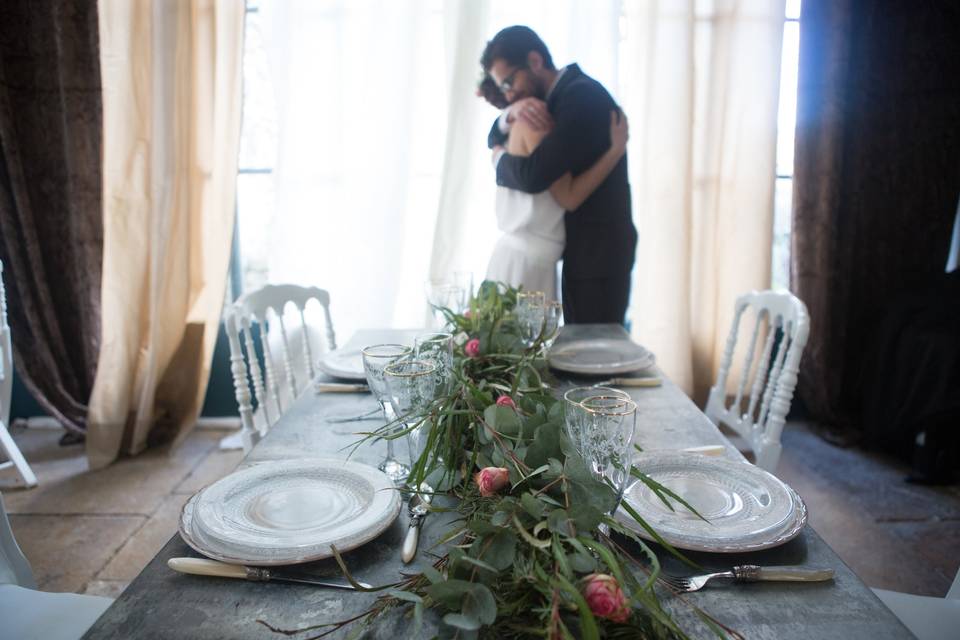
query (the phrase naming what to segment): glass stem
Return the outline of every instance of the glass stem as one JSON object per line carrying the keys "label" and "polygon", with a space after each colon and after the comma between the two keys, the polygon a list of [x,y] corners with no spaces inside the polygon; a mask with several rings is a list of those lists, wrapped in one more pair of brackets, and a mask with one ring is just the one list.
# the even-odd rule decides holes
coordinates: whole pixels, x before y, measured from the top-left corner
{"label": "glass stem", "polygon": [[[394,444],[393,439],[386,439],[387,447],[387,460],[394,460]],[[390,422],[387,409],[387,403],[382,400],[378,400],[385,421],[385,425]]]}

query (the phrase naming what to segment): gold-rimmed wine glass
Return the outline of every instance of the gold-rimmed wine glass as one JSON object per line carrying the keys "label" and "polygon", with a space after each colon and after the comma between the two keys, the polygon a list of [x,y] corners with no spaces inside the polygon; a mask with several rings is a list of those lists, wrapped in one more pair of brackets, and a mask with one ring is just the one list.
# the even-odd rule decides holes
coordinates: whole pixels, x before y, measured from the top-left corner
{"label": "gold-rimmed wine glass", "polygon": [[[361,352],[364,370],[368,386],[380,405],[385,424],[389,423],[396,418],[391,407],[384,371],[387,366],[405,357],[409,357],[412,352],[411,348],[400,344],[387,343],[367,346]],[[387,453],[385,458],[377,467],[389,476],[395,482],[403,481],[409,473],[409,467],[396,458],[394,450],[394,439],[386,437]]]}
{"label": "gold-rimmed wine glass", "polygon": [[453,334],[438,332],[418,335],[415,339],[413,353],[416,358],[422,360],[427,359],[435,361],[438,365],[437,378],[438,389],[442,391],[448,389],[453,376],[452,372],[454,359],[454,343]]}
{"label": "gold-rimmed wine glass", "polygon": [[396,361],[387,366],[384,371],[390,402],[398,419],[409,432],[407,436],[408,440],[412,467],[422,454],[426,444],[424,433],[424,423],[431,406],[437,396],[437,372],[440,366],[433,360],[408,359]]}
{"label": "gold-rimmed wine glass", "polygon": [[533,345],[541,334],[544,323],[544,315],[545,293],[537,291],[526,292],[522,291],[517,293],[516,311],[515,311],[521,339],[528,348]]}

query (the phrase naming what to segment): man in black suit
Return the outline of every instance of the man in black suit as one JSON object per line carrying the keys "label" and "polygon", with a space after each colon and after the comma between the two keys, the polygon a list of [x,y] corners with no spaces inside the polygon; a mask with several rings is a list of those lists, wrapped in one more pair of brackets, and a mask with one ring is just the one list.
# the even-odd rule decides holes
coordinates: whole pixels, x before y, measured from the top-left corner
{"label": "man in black suit", "polygon": [[[592,166],[610,146],[610,112],[618,108],[609,93],[596,81],[583,73],[575,63],[557,71],[544,43],[530,28],[514,25],[502,30],[488,43],[481,59],[483,69],[509,105],[491,129],[487,143],[494,151],[498,185],[530,193],[540,193],[568,171],[575,176]],[[632,220],[626,154],[614,170],[577,210],[565,213],[566,244],[563,256],[562,289],[565,321],[569,323],[623,323],[628,303],[637,236]],[[503,151],[511,123],[517,118],[527,119],[533,126],[553,127],[529,157],[511,156]]]}

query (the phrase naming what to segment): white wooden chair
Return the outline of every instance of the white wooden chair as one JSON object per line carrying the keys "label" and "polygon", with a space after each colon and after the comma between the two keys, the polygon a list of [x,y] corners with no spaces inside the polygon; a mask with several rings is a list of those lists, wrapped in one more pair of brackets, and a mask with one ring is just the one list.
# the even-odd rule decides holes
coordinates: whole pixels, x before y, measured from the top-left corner
{"label": "white wooden chair", "polygon": [[110,598],[69,593],[55,593],[39,591],[28,562],[15,541],[0,495],[0,637],[21,640],[78,640],[114,601]]}
{"label": "white wooden chair", "polygon": [[872,589],[878,597],[919,640],[951,640],[956,638],[960,629],[960,571],[959,569],[952,584],[944,598],[916,595],[878,589]]}
{"label": "white wooden chair", "polygon": [[[311,328],[305,317],[306,303],[313,298],[323,309],[325,321],[326,349],[336,349],[336,340],[329,309],[330,300],[328,291],[314,287],[303,287],[292,285],[268,285],[238,298],[226,315],[225,322],[231,354],[231,368],[242,425],[240,437],[244,451],[248,451],[267,431],[315,377],[315,352],[311,347]],[[290,330],[284,317],[288,304],[296,307],[298,326]],[[282,358],[282,369],[278,370],[275,359],[278,349]],[[258,342],[263,356],[263,367],[257,355],[256,342]],[[259,338],[255,343],[253,328],[254,324],[259,325]],[[257,403],[256,412],[253,408],[252,399]]]}
{"label": "white wooden chair", "polygon": [[[737,298],[732,326],[726,344],[716,382],[710,391],[705,413],[717,425],[726,425],[744,440],[755,456],[757,466],[773,473],[781,453],[780,437],[795,389],[800,359],[809,334],[809,317],[804,303],[791,294],[768,291],[754,291]],[[749,308],[757,314],[751,338],[747,347],[732,403],[728,404],[728,386],[741,318]],[[757,344],[764,334],[762,350],[757,359]]]}
{"label": "white wooden chair", "polygon": [[[3,281],[3,265],[0,261],[0,474],[5,474],[13,470],[16,483],[28,487],[33,487],[37,485],[37,480],[35,475],[8,431],[13,378],[12,347],[9,327],[7,321],[7,312],[5,292]],[[6,457],[6,461],[2,461],[2,457]]]}

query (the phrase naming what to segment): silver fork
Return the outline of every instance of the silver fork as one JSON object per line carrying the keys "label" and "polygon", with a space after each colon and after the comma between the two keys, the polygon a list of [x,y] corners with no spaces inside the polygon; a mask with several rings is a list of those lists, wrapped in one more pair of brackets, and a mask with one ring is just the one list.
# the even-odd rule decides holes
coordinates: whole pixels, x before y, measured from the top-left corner
{"label": "silver fork", "polygon": [[692,592],[700,590],[711,580],[715,578],[727,578],[739,582],[775,581],[808,582],[824,581],[832,579],[834,575],[834,569],[806,569],[794,567],[762,567],[755,565],[740,565],[734,567],[729,571],[686,577],[680,577],[661,574],[660,579],[673,590],[679,592]]}

